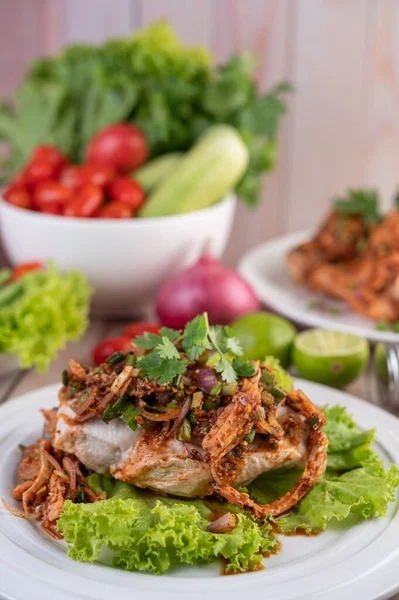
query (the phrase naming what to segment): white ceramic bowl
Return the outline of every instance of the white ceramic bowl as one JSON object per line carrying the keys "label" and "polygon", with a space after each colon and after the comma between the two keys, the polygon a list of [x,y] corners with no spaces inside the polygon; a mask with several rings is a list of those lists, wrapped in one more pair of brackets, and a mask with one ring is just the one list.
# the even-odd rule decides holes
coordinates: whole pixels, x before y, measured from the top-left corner
{"label": "white ceramic bowl", "polygon": [[51,259],[63,270],[78,269],[84,272],[95,289],[93,308],[95,312],[105,316],[136,316],[153,300],[158,289],[172,274],[191,264],[198,258],[205,243],[209,241],[211,250],[216,257],[220,257],[225,248],[231,228],[235,206],[235,198],[231,194],[219,203],[209,208],[180,215],[156,218],[124,220],[100,219],[77,219],[47,215],[13,207],[0,198],[0,230],[5,251],[13,265],[32,260],[45,261]]}

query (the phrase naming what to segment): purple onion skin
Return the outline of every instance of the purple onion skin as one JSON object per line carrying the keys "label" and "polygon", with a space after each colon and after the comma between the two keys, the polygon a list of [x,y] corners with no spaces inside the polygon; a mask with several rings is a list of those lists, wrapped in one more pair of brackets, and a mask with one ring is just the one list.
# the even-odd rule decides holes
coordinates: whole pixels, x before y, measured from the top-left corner
{"label": "purple onion skin", "polygon": [[200,366],[190,371],[190,375],[192,379],[194,384],[198,386],[199,389],[205,393],[209,393],[218,381],[217,376],[213,368],[208,366]]}
{"label": "purple onion skin", "polygon": [[156,301],[156,310],[161,323],[166,326],[177,329],[182,329],[186,323],[199,314],[207,311],[210,324],[216,324],[227,325],[240,316],[260,309],[260,302],[250,285],[234,270],[224,265],[206,252],[201,257],[198,262],[191,267],[175,275],[159,290]]}

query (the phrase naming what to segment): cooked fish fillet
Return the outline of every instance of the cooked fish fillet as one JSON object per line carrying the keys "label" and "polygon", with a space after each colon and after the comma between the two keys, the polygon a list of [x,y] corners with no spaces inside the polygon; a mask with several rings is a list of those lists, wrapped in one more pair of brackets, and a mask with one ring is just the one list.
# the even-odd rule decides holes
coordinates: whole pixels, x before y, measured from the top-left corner
{"label": "cooked fish fillet", "polygon": [[[71,408],[62,404],[59,410],[54,444],[54,448],[74,455],[87,467],[99,473],[109,473],[116,478],[143,488],[148,488],[158,492],[187,497],[203,497],[213,493],[213,476],[210,463],[192,458],[185,444],[175,439],[164,440],[159,445],[153,435],[145,435],[143,428],[133,431],[120,419],[115,419],[106,425],[100,418],[95,417],[81,424],[67,424],[63,415],[73,419],[74,414]],[[281,440],[278,449],[267,449],[255,443],[250,445],[249,451],[236,470],[233,482],[235,486],[246,485],[263,473],[283,466],[304,465],[307,459],[306,435],[303,417],[302,434],[297,444],[287,437]],[[276,417],[282,419],[291,414],[291,410],[282,406]],[[203,452],[202,448],[198,445],[198,451]]]}

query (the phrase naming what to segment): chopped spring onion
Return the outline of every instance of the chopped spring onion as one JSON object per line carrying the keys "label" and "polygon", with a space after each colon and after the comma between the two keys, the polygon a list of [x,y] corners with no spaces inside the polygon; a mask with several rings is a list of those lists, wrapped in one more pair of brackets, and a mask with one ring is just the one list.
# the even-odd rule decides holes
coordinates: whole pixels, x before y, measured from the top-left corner
{"label": "chopped spring onion", "polygon": [[270,391],[276,400],[281,400],[285,398],[287,394],[280,388],[277,386],[273,386],[270,390]]}
{"label": "chopped spring onion", "polygon": [[136,356],[133,354],[129,354],[127,357],[125,364],[125,366],[135,366],[136,362]]}
{"label": "chopped spring onion", "polygon": [[269,386],[273,386],[275,382],[275,374],[267,369],[262,369],[261,381],[264,385]]}
{"label": "chopped spring onion", "polygon": [[62,371],[62,384],[65,386],[67,386],[69,382],[70,378],[69,371],[65,369],[65,370]]}
{"label": "chopped spring onion", "polygon": [[107,358],[105,362],[110,365],[114,365],[121,361],[124,357],[124,355],[123,353],[118,351],[119,352],[116,352],[109,357]]}
{"label": "chopped spring onion", "polygon": [[222,388],[222,384],[221,382],[217,382],[213,387],[210,392],[210,393],[212,396],[216,396],[221,393]]}
{"label": "chopped spring onion", "polygon": [[203,400],[203,392],[199,391],[198,391],[193,394],[191,406],[192,409],[199,408],[200,408]]}
{"label": "chopped spring onion", "polygon": [[177,439],[182,442],[187,442],[191,440],[191,425],[189,420],[185,418],[182,424],[179,428],[177,432]]}
{"label": "chopped spring onion", "polygon": [[232,396],[236,393],[237,389],[237,383],[224,383],[222,387],[222,395],[225,396]]}
{"label": "chopped spring onion", "polygon": [[254,440],[256,433],[256,429],[254,428],[252,428],[250,432],[246,435],[245,440],[249,443],[247,444],[251,444]]}
{"label": "chopped spring onion", "polygon": [[209,411],[216,409],[218,405],[218,403],[209,399],[206,399],[203,405],[204,410]]}

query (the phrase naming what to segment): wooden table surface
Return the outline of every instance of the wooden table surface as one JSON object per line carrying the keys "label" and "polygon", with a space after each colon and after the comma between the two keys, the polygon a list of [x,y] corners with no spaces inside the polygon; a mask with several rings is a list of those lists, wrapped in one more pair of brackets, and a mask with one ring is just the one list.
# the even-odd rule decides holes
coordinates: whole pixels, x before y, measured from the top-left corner
{"label": "wooden table surface", "polygon": [[[45,386],[56,383],[60,383],[62,370],[68,365],[68,359],[72,357],[83,364],[87,364],[91,362],[91,350],[98,342],[107,337],[121,334],[124,323],[100,321],[94,320],[84,336],[78,343],[68,345],[59,355],[46,374],[40,375],[33,370],[23,372],[15,373],[11,376],[0,378],[0,403],[7,401],[15,397],[39,388]],[[367,400],[371,400],[372,374],[370,369],[349,387],[347,391],[359,397]],[[390,600],[399,600],[399,594],[397,594]]]}

